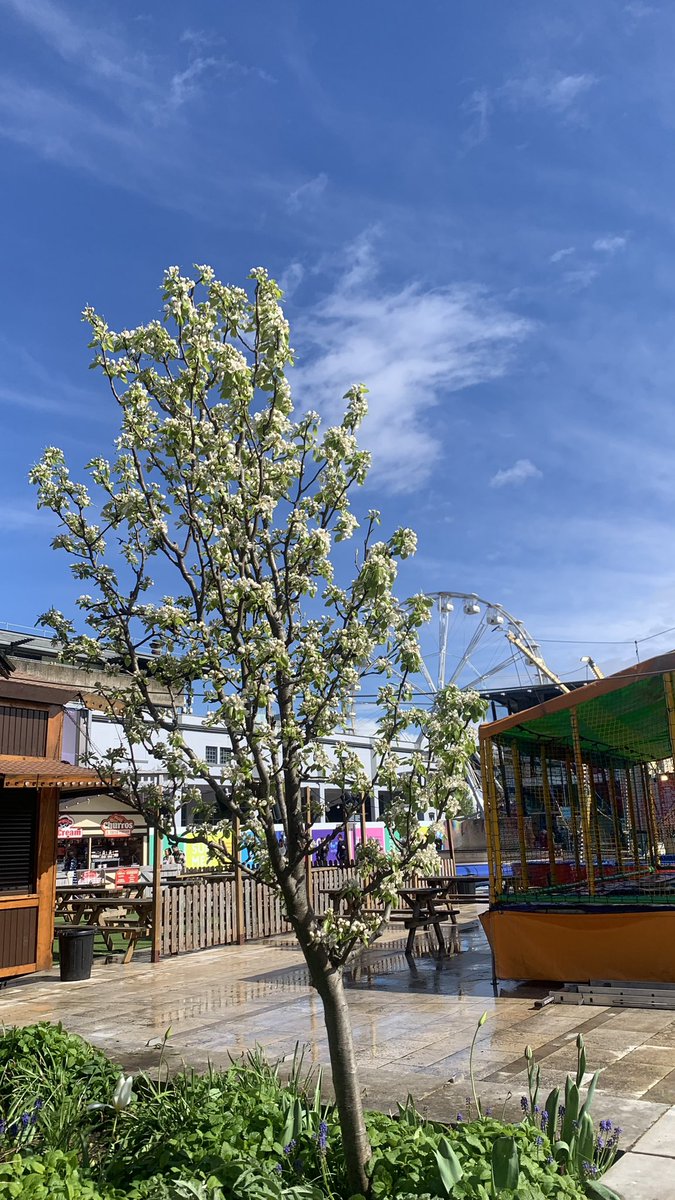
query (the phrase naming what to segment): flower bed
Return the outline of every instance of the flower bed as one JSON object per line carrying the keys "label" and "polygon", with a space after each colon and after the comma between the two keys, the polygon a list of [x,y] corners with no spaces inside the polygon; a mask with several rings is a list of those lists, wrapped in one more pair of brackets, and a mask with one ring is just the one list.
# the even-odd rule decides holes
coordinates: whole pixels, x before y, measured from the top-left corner
{"label": "flower bed", "polygon": [[[282,1084],[278,1071],[256,1054],[226,1071],[198,1075],[186,1069],[169,1080],[161,1054],[156,1079],[145,1075],[125,1079],[101,1052],[57,1026],[45,1024],[4,1032],[0,1040],[0,1195],[28,1200],[274,1200],[345,1200],[347,1196],[340,1131],[334,1106],[322,1102],[320,1078],[303,1077],[301,1055],[292,1064],[290,1081]],[[614,1133],[605,1121],[590,1141],[577,1084],[566,1095],[568,1110],[553,1093],[545,1103],[555,1109],[553,1116],[538,1101],[536,1066],[530,1055],[530,1096],[524,1099],[524,1120],[515,1126],[483,1114],[476,1096],[476,1118],[447,1126],[423,1120],[410,1099],[394,1116],[369,1112],[367,1120],[372,1152],[369,1174],[373,1200],[437,1197],[447,1200],[493,1200],[496,1196],[521,1200],[580,1200],[586,1194],[597,1200],[612,1195],[594,1178],[610,1162]]]}

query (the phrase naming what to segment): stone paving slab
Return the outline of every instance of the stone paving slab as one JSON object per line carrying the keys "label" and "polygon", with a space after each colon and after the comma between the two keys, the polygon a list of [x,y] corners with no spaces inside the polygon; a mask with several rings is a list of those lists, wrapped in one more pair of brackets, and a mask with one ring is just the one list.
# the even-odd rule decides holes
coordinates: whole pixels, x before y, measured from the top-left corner
{"label": "stone paving slab", "polygon": [[[546,988],[503,986],[497,996],[492,990],[490,956],[474,909],[466,907],[460,919],[461,953],[440,963],[426,952],[423,938],[412,970],[402,954],[403,939],[393,932],[366,953],[347,984],[356,1053],[367,1104],[389,1110],[411,1093],[422,1111],[435,1119],[454,1120],[469,1096],[469,1047],[481,1013],[489,1015],[477,1038],[473,1064],[480,1097],[496,1114],[519,1118],[519,1098],[526,1089],[524,1049],[529,1043],[541,1065],[543,1094],[565,1080],[565,1068],[575,1062],[574,1040],[580,1030],[588,1040],[588,1068],[605,1063],[595,1107],[596,1118],[608,1117],[626,1130],[622,1143],[628,1149],[662,1115],[675,1095],[675,1013],[550,1005],[536,1010],[533,1002]],[[259,1046],[270,1059],[291,1058],[298,1043],[308,1046],[306,1063],[328,1065],[328,1052],[320,1002],[311,987],[299,952],[291,939],[273,939],[240,947],[221,948],[164,960],[155,966],[139,959],[127,965],[98,963],[90,980],[64,985],[55,973],[14,982],[0,991],[0,1022],[25,1024],[39,1020],[58,1020],[98,1045],[129,1070],[153,1069],[158,1061],[155,1046],[169,1026],[173,1028],[166,1059],[176,1067],[184,1063],[203,1070],[210,1061],[219,1068]]]}
{"label": "stone paving slab", "polygon": [[601,1182],[617,1193],[621,1200],[675,1200],[675,1172],[672,1159],[630,1152],[622,1157],[602,1178]]}

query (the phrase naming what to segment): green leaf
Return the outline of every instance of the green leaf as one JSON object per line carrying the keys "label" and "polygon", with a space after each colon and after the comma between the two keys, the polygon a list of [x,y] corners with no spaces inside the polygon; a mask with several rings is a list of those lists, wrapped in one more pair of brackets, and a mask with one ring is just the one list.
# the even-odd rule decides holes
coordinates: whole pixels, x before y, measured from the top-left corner
{"label": "green leaf", "polygon": [[455,1184],[462,1180],[463,1170],[455,1152],[446,1137],[441,1137],[435,1155],[436,1161],[442,1185],[447,1195],[451,1196]]}
{"label": "green leaf", "polygon": [[561,1136],[562,1140],[571,1145],[574,1137],[574,1125],[579,1117],[579,1089],[569,1076],[568,1081],[569,1086],[566,1085],[565,1115],[563,1121]]}
{"label": "green leaf", "polygon": [[620,1196],[610,1188],[605,1185],[594,1180],[587,1180],[585,1183],[585,1191],[590,1200],[621,1200]]}
{"label": "green leaf", "polygon": [[493,1145],[491,1162],[493,1187],[496,1192],[507,1189],[514,1190],[518,1187],[518,1182],[520,1174],[520,1163],[517,1145],[514,1137],[502,1136],[496,1139]]}
{"label": "green leaf", "polygon": [[559,1088],[554,1088],[548,1095],[545,1105],[545,1110],[548,1114],[548,1120],[546,1130],[547,1135],[552,1144],[555,1140],[557,1123],[557,1117],[560,1092]]}
{"label": "green leaf", "polygon": [[579,1178],[583,1178],[583,1162],[593,1162],[595,1143],[594,1129],[592,1119],[589,1114],[585,1114],[580,1118],[578,1131],[576,1135],[575,1146],[575,1156]]}
{"label": "green leaf", "polygon": [[594,1074],[592,1079],[588,1087],[585,1101],[581,1110],[580,1117],[590,1113],[599,1076],[602,1071],[598,1070]]}

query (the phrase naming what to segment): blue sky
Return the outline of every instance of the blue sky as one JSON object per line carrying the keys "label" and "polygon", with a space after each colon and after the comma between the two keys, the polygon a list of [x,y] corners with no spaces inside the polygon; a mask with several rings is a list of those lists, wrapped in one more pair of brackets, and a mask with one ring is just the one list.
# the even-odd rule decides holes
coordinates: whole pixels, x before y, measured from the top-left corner
{"label": "blue sky", "polygon": [[[157,316],[161,272],[170,263],[210,262],[225,280],[240,283],[251,266],[265,264],[286,286],[298,358],[295,386],[303,400],[331,415],[351,381],[365,380],[373,409],[365,432],[376,464],[365,506],[378,502],[388,522],[410,523],[420,532],[420,555],[404,577],[404,590],[466,589],[501,602],[541,638],[550,663],[573,675],[584,651],[610,667],[635,659],[630,641],[675,625],[675,571],[671,551],[675,521],[675,284],[674,251],[675,11],[672,5],[614,1],[420,0],[321,5],[305,0],[206,3],[0,0],[3,61],[0,85],[2,268],[0,339],[0,526],[2,538],[0,621],[28,625],[51,602],[68,609],[74,593],[62,558],[49,551],[49,518],[36,514],[26,474],[46,444],[62,444],[75,467],[111,443],[113,417],[103,385],[90,373],[81,310],[89,302],[122,327]],[[673,634],[644,643],[641,654],[671,646]]]}

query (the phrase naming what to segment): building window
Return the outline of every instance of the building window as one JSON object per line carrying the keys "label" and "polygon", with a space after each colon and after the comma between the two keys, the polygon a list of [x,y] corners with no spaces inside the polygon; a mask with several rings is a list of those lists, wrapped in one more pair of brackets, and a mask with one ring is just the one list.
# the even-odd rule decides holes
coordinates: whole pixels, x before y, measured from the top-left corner
{"label": "building window", "polygon": [[228,764],[232,756],[232,752],[230,748],[221,746],[219,752],[219,757],[220,765],[223,766]]}
{"label": "building window", "polygon": [[218,746],[206,746],[205,751],[205,760],[207,764],[214,765],[218,764]]}

